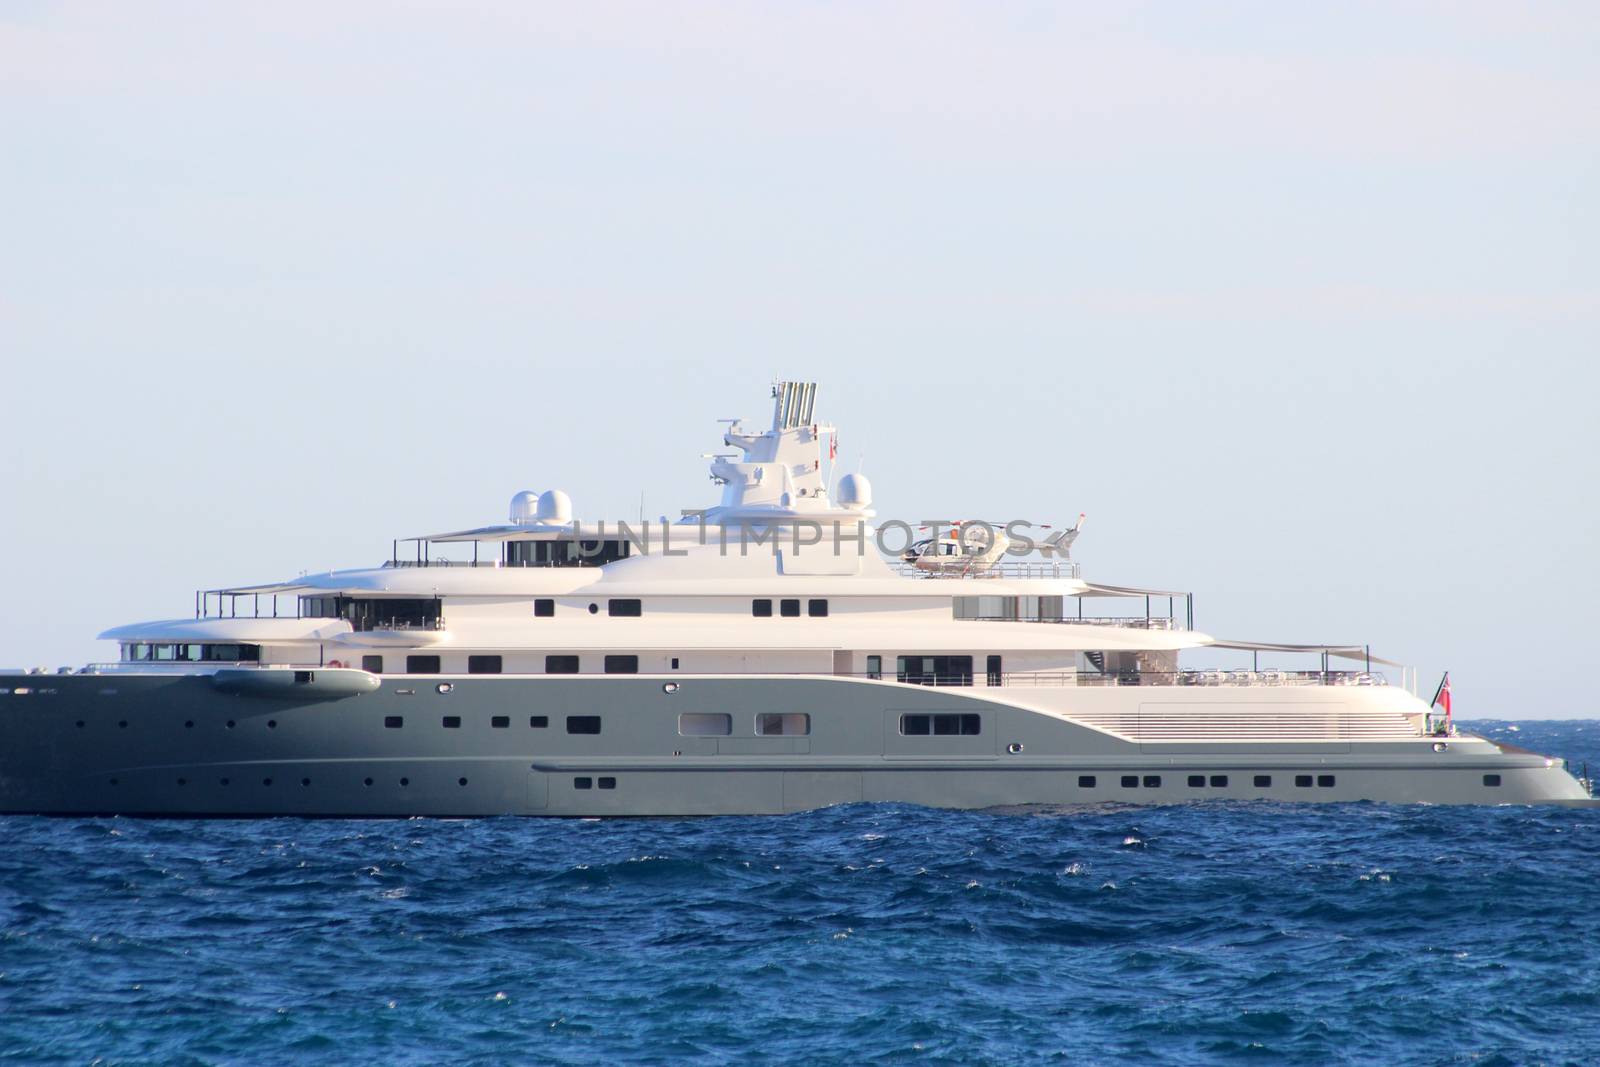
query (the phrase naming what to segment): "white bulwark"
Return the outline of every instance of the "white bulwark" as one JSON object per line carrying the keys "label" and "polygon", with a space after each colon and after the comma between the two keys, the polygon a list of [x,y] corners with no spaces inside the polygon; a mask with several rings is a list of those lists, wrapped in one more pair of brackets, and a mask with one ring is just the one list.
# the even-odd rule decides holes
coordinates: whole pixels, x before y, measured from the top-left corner
{"label": "white bulwark", "polygon": [[770,429],[728,420],[719,450],[705,454],[721,500],[668,521],[588,518],[563,489],[516,492],[506,522],[397,540],[380,566],[196,593],[194,617],[123,625],[100,635],[117,644],[116,660],[70,671],[0,675],[0,811],[207,815],[620,815],[778,813],[840,803],[890,801],[961,807],[1243,800],[1590,804],[1589,789],[1556,760],[1462,733],[1417,697],[1412,672],[1356,644],[1296,645],[1219,639],[1198,630],[1187,593],[1085,581],[1071,554],[1084,522],[1045,527],[1000,519],[912,523],[879,518],[866,475],[837,469],[837,429],[817,419],[814,383],[778,382]]}

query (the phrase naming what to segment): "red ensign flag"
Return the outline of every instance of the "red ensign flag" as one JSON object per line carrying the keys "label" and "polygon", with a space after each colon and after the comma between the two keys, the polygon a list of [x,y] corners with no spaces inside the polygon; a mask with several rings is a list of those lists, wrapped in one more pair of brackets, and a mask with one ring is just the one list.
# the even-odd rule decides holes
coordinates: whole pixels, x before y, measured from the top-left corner
{"label": "red ensign flag", "polygon": [[1447,717],[1451,715],[1451,692],[1448,673],[1446,671],[1431,706],[1442,707]]}

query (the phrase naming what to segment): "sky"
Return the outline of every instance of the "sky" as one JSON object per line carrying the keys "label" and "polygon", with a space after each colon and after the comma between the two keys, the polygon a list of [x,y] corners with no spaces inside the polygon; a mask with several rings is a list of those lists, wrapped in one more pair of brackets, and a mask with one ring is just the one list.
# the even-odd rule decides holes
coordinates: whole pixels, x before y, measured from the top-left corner
{"label": "sky", "polygon": [[1593,716],[1600,369],[1600,4],[527,3],[11,3],[0,11],[0,558],[9,609],[0,619],[0,667],[75,664],[115,657],[94,635],[121,622],[190,615],[195,590],[379,562],[396,538],[501,520],[513,491],[563,487],[588,518],[667,514],[715,501],[700,454],[720,446],[716,418],[768,419],[774,377],[819,381],[818,415],[840,425],[841,462],[871,477],[881,517],[1088,518],[1075,553],[1091,581],[1193,590],[1198,627],[1228,639],[1359,643],[1418,667],[1426,689],[1448,668],[1459,715],[1510,718]]}

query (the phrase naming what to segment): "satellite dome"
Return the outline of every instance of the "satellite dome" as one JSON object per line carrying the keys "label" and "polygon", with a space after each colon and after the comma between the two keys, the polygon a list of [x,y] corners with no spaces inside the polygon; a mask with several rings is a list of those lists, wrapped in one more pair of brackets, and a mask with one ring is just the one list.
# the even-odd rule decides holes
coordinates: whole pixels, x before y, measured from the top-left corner
{"label": "satellite dome", "polygon": [[857,473],[848,473],[840,479],[837,488],[837,502],[843,506],[858,510],[870,506],[872,499],[872,485],[865,475]]}
{"label": "satellite dome", "polygon": [[511,500],[509,508],[509,520],[511,524],[518,525],[526,524],[534,521],[538,502],[540,494],[536,491],[524,490],[515,494]]}
{"label": "satellite dome", "polygon": [[535,516],[537,521],[547,523],[566,523],[571,520],[572,508],[571,500],[568,494],[558,489],[554,489],[539,495]]}

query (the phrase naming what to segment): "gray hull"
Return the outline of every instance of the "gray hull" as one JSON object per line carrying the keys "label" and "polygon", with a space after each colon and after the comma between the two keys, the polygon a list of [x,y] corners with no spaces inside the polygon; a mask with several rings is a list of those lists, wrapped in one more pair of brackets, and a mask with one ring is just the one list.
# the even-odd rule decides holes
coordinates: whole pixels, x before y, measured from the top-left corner
{"label": "gray hull", "polygon": [[[10,677],[0,704],[0,812],[221,816],[477,816],[502,815],[616,816],[781,813],[851,802],[890,801],[956,808],[1097,803],[1171,803],[1210,799],[1330,802],[1590,804],[1579,783],[1554,760],[1472,738],[1452,738],[1441,752],[1433,741],[1143,744],[1004,702],[1004,690],[938,689],[844,678],[645,676],[405,676],[317,682],[294,691],[274,684],[242,688],[212,675],[119,674]],[[903,713],[978,713],[982,729],[973,736],[902,736]],[[807,712],[811,731],[805,736],[756,736],[755,717],[760,712]],[[733,721],[731,736],[680,736],[679,713],[727,713]],[[568,717],[599,717],[599,733],[568,733]]]}

